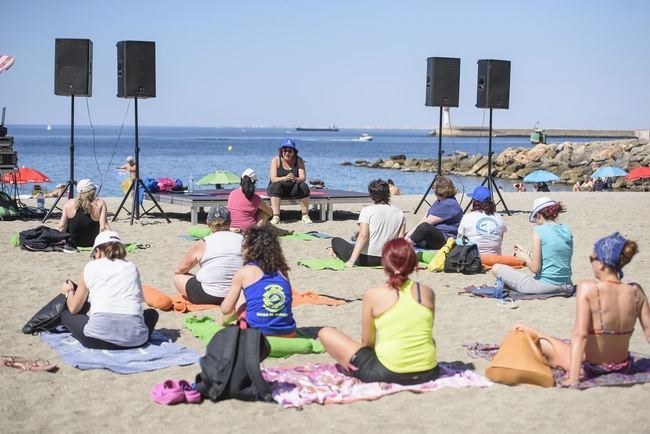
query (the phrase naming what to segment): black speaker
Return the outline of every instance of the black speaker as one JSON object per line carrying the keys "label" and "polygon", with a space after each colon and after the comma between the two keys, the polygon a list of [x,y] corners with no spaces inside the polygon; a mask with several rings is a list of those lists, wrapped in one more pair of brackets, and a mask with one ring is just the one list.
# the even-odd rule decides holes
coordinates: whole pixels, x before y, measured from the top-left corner
{"label": "black speaker", "polygon": [[156,97],[155,45],[155,42],[143,41],[121,41],[117,43],[117,77],[118,81],[117,92],[117,97],[128,98],[152,98]]}
{"label": "black speaker", "polygon": [[456,58],[434,57],[428,57],[427,63],[426,99],[425,106],[436,106],[459,107],[459,102],[460,59]]}
{"label": "black speaker", "polygon": [[509,104],[510,76],[511,62],[502,60],[484,59],[478,61],[477,99],[476,108],[488,108],[509,109]]}
{"label": "black speaker", "polygon": [[55,39],[55,94],[67,96],[71,95],[82,96],[92,96],[92,42],[88,39]]}

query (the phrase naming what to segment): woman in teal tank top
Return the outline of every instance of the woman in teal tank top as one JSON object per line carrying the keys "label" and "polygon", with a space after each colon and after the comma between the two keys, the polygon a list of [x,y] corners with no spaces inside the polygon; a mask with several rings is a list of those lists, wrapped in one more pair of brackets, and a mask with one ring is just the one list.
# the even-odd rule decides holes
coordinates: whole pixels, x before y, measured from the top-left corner
{"label": "woman in teal tank top", "polygon": [[496,263],[492,269],[492,273],[503,282],[504,286],[521,293],[532,294],[572,294],[575,290],[571,279],[572,273],[571,263],[573,250],[573,235],[567,226],[556,221],[559,213],[566,211],[561,202],[557,202],[547,197],[540,197],[533,202],[533,208],[528,220],[535,225],[532,236],[531,251],[527,251],[515,244],[515,255],[519,257],[524,261],[526,266],[534,275],[515,270],[509,266]]}
{"label": "woman in teal tank top", "polygon": [[352,375],[365,382],[387,382],[407,385],[422,383],[436,379],[439,375],[436,358],[436,347],[433,335],[433,326],[435,306],[435,294],[431,289],[407,278],[417,267],[417,259],[412,244],[402,238],[389,241],[383,246],[381,261],[388,279],[383,285],[368,289],[364,295],[362,307],[362,341],[358,342],[336,329],[327,327],[321,329],[318,336],[327,352]]}

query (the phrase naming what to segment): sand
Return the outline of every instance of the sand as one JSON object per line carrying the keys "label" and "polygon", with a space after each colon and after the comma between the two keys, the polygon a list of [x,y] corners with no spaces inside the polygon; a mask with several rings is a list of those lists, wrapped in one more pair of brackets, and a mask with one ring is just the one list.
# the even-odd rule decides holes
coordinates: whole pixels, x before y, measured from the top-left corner
{"label": "sand", "polygon": [[[0,222],[2,285],[6,321],[0,333],[0,353],[45,358],[61,364],[57,373],[35,373],[0,367],[2,432],[103,432],[206,431],[245,432],[328,431],[357,432],[370,429],[380,432],[466,431],[477,432],[564,431],[647,432],[650,419],[646,402],[650,392],[650,385],[621,388],[602,388],[583,391],[495,385],[484,389],[447,389],[420,395],[402,393],[375,401],[348,405],[306,406],[303,411],[287,410],[275,405],[232,401],[167,407],[155,404],[148,396],[153,385],[169,378],[193,380],[199,369],[196,365],[125,376],[102,370],[81,371],[64,364],[52,350],[37,337],[24,335],[19,331],[27,319],[56,294],[61,283],[67,276],[77,280],[88,254],[32,253],[8,246],[9,235],[40,224],[36,221]],[[470,284],[494,283],[491,274],[470,276],[422,271],[415,278],[435,289],[438,297],[435,330],[439,360],[472,363],[481,374],[487,362],[469,358],[460,344],[471,341],[498,342],[513,323],[522,322],[561,337],[568,337],[573,326],[575,299],[560,298],[543,301],[520,301],[518,310],[505,309],[493,300],[456,295],[460,289]],[[650,285],[650,244],[644,238],[648,231],[649,195],[642,193],[550,193],[553,198],[563,201],[569,209],[560,219],[571,227],[575,242],[573,265],[575,280],[592,277],[588,257],[594,240],[617,229],[639,242],[641,252],[626,269],[626,279]],[[168,225],[162,218],[145,216],[131,227],[124,212],[112,226],[128,242],[149,243],[152,247],[129,256],[141,269],[143,281],[173,295],[172,268],[192,243],[179,238],[190,226],[188,213],[182,208],[164,204],[173,222]],[[296,265],[297,259],[325,257],[328,240],[302,241],[287,240],[282,242],[291,270],[290,277],[294,287],[349,298],[359,298],[367,286],[383,281],[383,271],[375,269],[356,269],[338,272],[309,270]],[[294,310],[299,326],[335,326],[358,338],[360,331],[360,301],[338,307],[302,306]],[[539,193],[504,193],[508,206],[517,213],[504,217],[509,229],[504,242],[504,251],[509,252],[515,242],[528,246],[532,228],[526,212]],[[313,229],[347,238],[356,227],[356,214],[361,206],[350,206],[335,214],[335,220],[306,226],[298,222],[283,224],[286,228],[304,231]],[[182,314],[162,312],[157,328],[179,335],[177,342],[202,352],[202,345],[182,327]],[[266,360],[264,365],[290,365],[333,361],[325,354]],[[414,196],[395,197],[394,203],[406,211],[409,228],[420,219],[412,213],[420,197]],[[630,344],[633,351],[650,354],[650,350],[639,324]],[[115,211],[120,199],[108,199],[109,210]]]}

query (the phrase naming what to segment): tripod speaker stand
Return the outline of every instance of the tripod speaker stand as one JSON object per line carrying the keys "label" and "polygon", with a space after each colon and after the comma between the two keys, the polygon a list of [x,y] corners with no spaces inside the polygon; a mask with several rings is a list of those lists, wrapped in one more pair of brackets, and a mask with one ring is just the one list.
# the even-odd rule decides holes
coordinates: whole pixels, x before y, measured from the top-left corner
{"label": "tripod speaker stand", "polygon": [[[487,186],[490,191],[491,197],[496,192],[499,198],[499,202],[495,205],[502,204],[507,214],[510,216],[511,214],[492,175],[492,154],[493,156],[492,147],[492,113],[493,109],[491,106],[489,109],[489,125],[488,148],[488,171],[487,175],[481,184],[484,187],[487,183]],[[463,211],[466,212],[471,204],[471,201]]]}
{"label": "tripod speaker stand", "polygon": [[144,211],[142,215],[145,215],[155,207],[159,210],[168,223],[172,223],[139,176],[139,170],[140,166],[139,159],[139,149],[138,114],[138,98],[134,98],[135,116],[135,148],[134,152],[135,158],[135,177],[120,204],[112,220],[115,221],[123,207],[130,193],[132,193],[132,204],[130,224],[132,225],[134,220],[140,220],[140,207],[139,186],[148,195],[155,205],[147,211],[143,206]]}
{"label": "tripod speaker stand", "polygon": [[442,165],[442,137],[443,115],[443,108],[444,107],[440,106],[438,139],[438,151],[437,172],[434,178],[428,187],[421,199],[419,203],[415,209],[414,213],[417,214],[422,204],[425,202],[429,205],[431,205],[427,200],[427,196],[433,187],[436,180],[441,175]]}
{"label": "tripod speaker stand", "polygon": [[59,209],[57,206],[62,197],[68,192],[68,199],[72,199],[74,196],[74,188],[75,184],[74,175],[74,100],[75,96],[70,94],[71,102],[71,111],[70,134],[70,138],[69,161],[70,165],[69,172],[69,179],[64,188],[60,193],[51,207],[45,216],[42,222],[45,223],[48,219],[55,209]]}

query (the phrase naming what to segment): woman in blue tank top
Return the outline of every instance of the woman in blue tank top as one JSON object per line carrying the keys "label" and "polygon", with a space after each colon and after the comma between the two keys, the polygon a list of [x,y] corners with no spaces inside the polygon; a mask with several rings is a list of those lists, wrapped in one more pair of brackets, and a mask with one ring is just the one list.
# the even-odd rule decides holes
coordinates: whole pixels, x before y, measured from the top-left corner
{"label": "woman in blue tank top", "polygon": [[288,268],[277,237],[269,227],[252,227],[246,231],[242,247],[242,251],[245,265],[235,273],[230,290],[221,305],[224,325],[234,320],[238,313],[245,314],[246,323],[251,327],[260,329],[263,334],[292,337],[295,333],[296,327],[291,308],[292,302],[291,285],[288,279]]}

